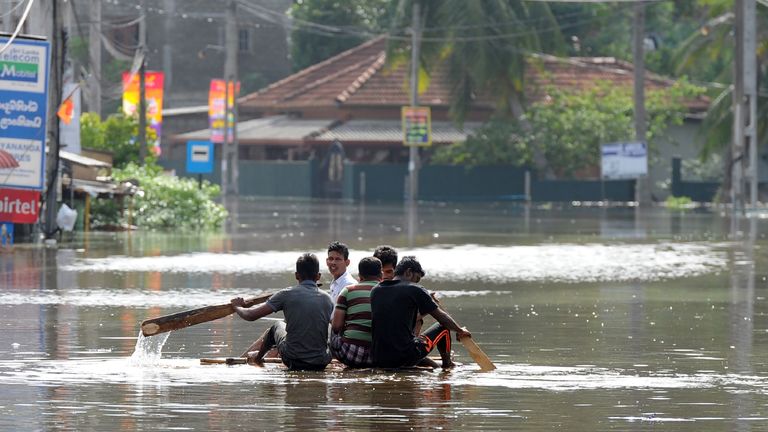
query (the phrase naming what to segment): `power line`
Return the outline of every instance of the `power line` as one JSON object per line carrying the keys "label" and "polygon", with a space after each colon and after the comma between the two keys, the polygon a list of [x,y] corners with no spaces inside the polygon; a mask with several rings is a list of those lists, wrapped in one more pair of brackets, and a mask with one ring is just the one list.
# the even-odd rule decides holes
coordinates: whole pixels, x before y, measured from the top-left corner
{"label": "power line", "polygon": [[6,51],[14,41],[18,35],[25,22],[28,17],[29,13],[34,2],[34,0],[29,0],[28,4],[14,32],[4,46],[0,50],[0,54]]}

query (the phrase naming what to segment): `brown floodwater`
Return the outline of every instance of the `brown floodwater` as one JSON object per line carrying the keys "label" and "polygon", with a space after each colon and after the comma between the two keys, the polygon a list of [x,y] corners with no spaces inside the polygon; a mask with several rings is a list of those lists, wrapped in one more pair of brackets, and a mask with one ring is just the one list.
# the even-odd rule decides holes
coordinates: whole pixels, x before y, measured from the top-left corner
{"label": "brown floodwater", "polygon": [[[320,430],[641,430],[757,430],[768,428],[768,292],[765,220],[757,216],[734,223],[718,211],[671,212],[663,209],[577,207],[526,207],[515,204],[422,204],[415,210],[396,205],[245,199],[229,204],[234,214],[227,227],[216,233],[179,232],[94,233],[64,238],[57,247],[19,246],[0,255],[0,430]],[[422,283],[441,297],[444,307],[464,325],[499,368],[482,374],[460,344],[453,346],[461,366],[449,372],[328,371],[297,373],[269,364],[267,368],[199,364],[199,358],[238,356],[277,316],[251,323],[231,317],[146,339],[147,349],[134,354],[141,320],[291,285],[294,259],[307,250],[323,256],[328,242],[338,239],[350,245],[352,268],[378,244],[392,244],[403,255],[417,255],[428,274]],[[321,263],[326,288],[329,274]]]}

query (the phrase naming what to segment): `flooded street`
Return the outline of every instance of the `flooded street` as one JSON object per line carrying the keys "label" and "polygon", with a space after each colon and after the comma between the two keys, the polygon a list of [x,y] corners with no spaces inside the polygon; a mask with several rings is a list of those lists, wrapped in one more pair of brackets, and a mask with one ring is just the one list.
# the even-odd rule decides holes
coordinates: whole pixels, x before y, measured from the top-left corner
{"label": "flooded street", "polygon": [[[731,221],[716,211],[676,213],[661,209],[531,208],[510,204],[423,204],[413,212],[398,205],[364,205],[306,201],[243,200],[230,205],[236,213],[230,225],[219,233],[96,233],[62,242],[58,248],[24,247],[0,255],[0,430],[317,430],[479,430],[649,430],[754,430],[768,426],[768,327],[766,219],[743,221],[740,236],[731,237]],[[481,374],[461,345],[453,345],[461,368],[451,371],[401,373],[360,371],[289,372],[272,364],[265,368],[199,364],[200,358],[237,356],[273,322],[269,318],[251,323],[231,317],[172,332],[163,346],[161,358],[132,358],[141,320],[197,307],[225,303],[235,296],[250,296],[292,285],[295,259],[306,250],[324,258],[327,243],[337,239],[350,245],[352,269],[379,244],[392,244],[403,255],[417,255],[428,274],[421,284],[439,294],[444,307],[468,329],[499,369]],[[326,289],[330,281],[326,267],[320,262]]]}

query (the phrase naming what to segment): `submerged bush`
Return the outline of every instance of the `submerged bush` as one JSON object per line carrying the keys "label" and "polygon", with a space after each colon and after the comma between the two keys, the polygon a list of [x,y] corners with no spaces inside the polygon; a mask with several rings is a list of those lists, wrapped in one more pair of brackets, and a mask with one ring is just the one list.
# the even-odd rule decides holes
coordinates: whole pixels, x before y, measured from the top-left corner
{"label": "submerged bush", "polygon": [[118,183],[130,180],[138,182],[141,192],[124,200],[121,222],[127,223],[129,219],[131,223],[141,228],[158,229],[168,228],[209,229],[221,226],[227,215],[226,209],[212,200],[220,194],[220,187],[205,180],[199,188],[197,181],[164,174],[159,166],[152,164],[141,166],[129,162],[124,168],[113,170],[113,178]]}

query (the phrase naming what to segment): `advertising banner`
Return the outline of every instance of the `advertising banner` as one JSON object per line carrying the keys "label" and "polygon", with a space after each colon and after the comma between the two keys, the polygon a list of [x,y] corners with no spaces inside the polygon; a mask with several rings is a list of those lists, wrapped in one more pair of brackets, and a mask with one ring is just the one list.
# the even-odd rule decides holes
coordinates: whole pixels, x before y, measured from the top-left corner
{"label": "advertising banner", "polygon": [[[155,131],[157,138],[152,144],[152,149],[156,155],[160,155],[160,141],[162,121],[162,110],[163,94],[164,76],[163,72],[153,72],[149,71],[145,73],[145,87],[146,109],[147,122],[151,128]],[[122,77],[123,85],[123,112],[127,115],[135,115],[137,112],[140,98],[139,79],[139,74],[132,74],[129,72],[124,72]]]}
{"label": "advertising banner", "polygon": [[643,142],[620,142],[602,145],[601,158],[601,168],[602,178],[607,179],[634,179],[646,175],[648,170],[647,155],[647,145]]}
{"label": "advertising banner", "polygon": [[233,111],[236,94],[239,94],[240,86],[239,81],[235,87],[232,82],[229,82],[229,90],[227,93],[226,80],[214,79],[210,82],[209,99],[209,115],[210,141],[214,143],[223,143],[225,138],[225,118],[227,111],[224,100],[228,97],[229,117],[227,124],[229,129],[228,134],[230,142],[232,142],[233,134],[234,115]]}
{"label": "advertising banner", "polygon": [[[44,189],[46,124],[48,93],[49,58],[49,43],[45,41],[16,38],[6,51],[0,54],[0,149],[8,153],[18,162],[18,166],[0,167],[0,187],[6,187],[39,190]],[[9,38],[0,36],[0,46],[4,46]]]}
{"label": "advertising banner", "polygon": [[431,112],[429,107],[402,107],[402,115],[403,143],[407,146],[430,146],[432,142],[431,125]]}
{"label": "advertising banner", "polygon": [[36,223],[39,215],[40,192],[32,190],[12,189],[0,188],[0,221],[19,223]]}

